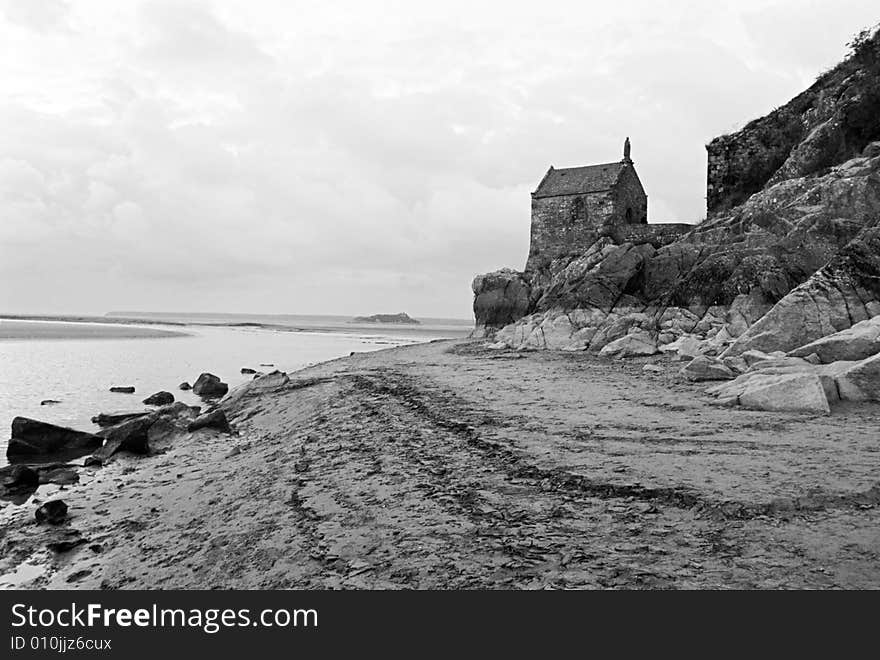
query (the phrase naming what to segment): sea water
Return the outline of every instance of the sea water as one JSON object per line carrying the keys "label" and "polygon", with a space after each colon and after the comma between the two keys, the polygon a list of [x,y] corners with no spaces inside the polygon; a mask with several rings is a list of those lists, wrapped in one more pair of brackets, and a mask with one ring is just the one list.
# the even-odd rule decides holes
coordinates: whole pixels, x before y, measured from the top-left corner
{"label": "sea water", "polygon": [[[166,326],[153,324],[144,327],[151,330],[165,328],[189,334],[157,338],[23,339],[0,339],[0,464],[4,464],[12,418],[23,416],[86,431],[99,430],[90,420],[97,413],[143,408],[142,399],[162,389],[173,393],[176,399],[194,405],[203,403],[194,394],[177,389],[181,382],[194,383],[201,372],[209,372],[218,376],[232,388],[254,377],[240,372],[243,366],[267,373],[275,369],[289,372],[315,363],[348,355],[352,352],[370,351],[440,338],[466,336],[468,328],[463,325],[445,325],[392,328],[365,328],[329,323],[324,318],[317,329],[293,331],[260,327],[185,325]],[[118,394],[109,391],[111,386],[135,386],[135,394]],[[57,404],[41,405],[42,400],[58,400]]]}

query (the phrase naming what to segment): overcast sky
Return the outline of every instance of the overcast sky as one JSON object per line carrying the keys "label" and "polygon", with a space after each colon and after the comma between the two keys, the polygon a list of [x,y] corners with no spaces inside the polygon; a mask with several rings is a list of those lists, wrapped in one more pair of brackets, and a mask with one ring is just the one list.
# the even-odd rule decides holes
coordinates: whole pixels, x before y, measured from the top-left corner
{"label": "overcast sky", "polygon": [[649,196],[649,220],[696,222],[705,215],[705,143],[782,104],[843,57],[853,33],[880,20],[876,0],[801,0],[714,2],[691,0],[536,2],[469,0],[374,2],[267,0],[0,0],[0,313],[101,313],[113,309],[355,314],[406,311],[415,316],[470,316],[472,276],[504,266],[522,268],[528,248],[529,196],[550,164],[560,167],[619,160],[623,138],[630,135],[634,160]]}

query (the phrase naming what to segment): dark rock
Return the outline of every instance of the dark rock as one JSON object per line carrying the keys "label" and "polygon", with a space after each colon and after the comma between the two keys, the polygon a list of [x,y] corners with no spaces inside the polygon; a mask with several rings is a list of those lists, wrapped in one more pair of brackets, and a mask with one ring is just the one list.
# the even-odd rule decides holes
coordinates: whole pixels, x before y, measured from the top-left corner
{"label": "dark rock", "polygon": [[130,394],[135,392],[135,386],[114,386],[110,388],[110,392],[119,393],[125,393]]}
{"label": "dark rock", "polygon": [[101,467],[104,461],[100,458],[95,456],[90,456],[85,458],[83,465],[83,467]]}
{"label": "dark rock", "polygon": [[45,399],[47,400],[43,400],[40,402],[40,406],[53,405],[61,403],[60,401],[51,399]]}
{"label": "dark rock", "polygon": [[75,537],[73,538],[60,540],[47,543],[47,548],[52,551],[59,554],[68,552],[78,547],[87,543],[88,539],[81,537]]}
{"label": "dark rock", "polygon": [[23,465],[15,465],[0,468],[0,475],[2,479],[3,486],[8,490],[33,490],[38,487],[40,480],[39,474],[30,467]]}
{"label": "dark rock", "polygon": [[220,381],[219,377],[209,373],[202,373],[193,386],[193,392],[198,395],[204,397],[223,397],[228,391],[228,385]]}
{"label": "dark rock", "polygon": [[218,409],[200,416],[190,423],[186,429],[191,432],[204,428],[208,428],[218,430],[224,433],[231,433],[230,425],[224,412]]}
{"label": "dark rock", "polygon": [[254,369],[245,367],[240,370],[241,374],[255,374],[256,370]]}
{"label": "dark rock", "polygon": [[100,432],[105,439],[104,445],[94,453],[93,457],[99,459],[104,463],[117,452],[122,450],[141,455],[149,453],[148,431],[160,416],[157,412],[152,414],[129,420]]}
{"label": "dark rock", "polygon": [[184,381],[179,385],[179,389],[183,391],[187,391],[192,389],[192,387],[188,382]]}
{"label": "dark rock", "polygon": [[55,525],[63,523],[67,517],[68,508],[65,502],[61,500],[51,500],[41,505],[35,512],[35,517],[38,522],[46,522]]}
{"label": "dark rock", "polygon": [[151,395],[143,400],[143,404],[158,406],[162,406],[170,404],[174,402],[174,396],[169,392],[165,391],[161,391]]}
{"label": "dark rock", "polygon": [[70,485],[79,482],[79,475],[75,470],[65,465],[50,465],[48,466],[38,466],[37,471],[40,484]]}
{"label": "dark rock", "polygon": [[258,366],[265,367],[274,367],[274,364],[272,363],[260,363],[260,365]]}
{"label": "dark rock", "polygon": [[102,427],[112,426],[123,422],[150,414],[150,410],[141,410],[139,411],[119,411],[108,413],[101,413],[91,418],[92,422]]}
{"label": "dark rock", "polygon": [[72,453],[89,451],[101,445],[101,438],[92,434],[23,417],[14,417],[12,424],[12,435],[7,448],[7,457],[26,455],[46,455],[58,453]]}
{"label": "dark rock", "polygon": [[530,288],[522,274],[511,269],[503,269],[488,274],[476,276],[471,286],[475,296],[473,306],[477,329],[501,327],[522,317],[528,312]]}

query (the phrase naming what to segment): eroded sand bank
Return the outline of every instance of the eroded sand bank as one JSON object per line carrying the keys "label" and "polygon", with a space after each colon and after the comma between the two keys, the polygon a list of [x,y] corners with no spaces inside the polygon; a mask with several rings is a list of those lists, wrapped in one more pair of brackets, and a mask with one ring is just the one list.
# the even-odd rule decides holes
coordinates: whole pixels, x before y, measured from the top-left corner
{"label": "eroded sand bank", "polygon": [[[493,352],[476,343],[445,341],[346,357],[292,374],[292,383],[277,390],[247,396],[226,408],[240,435],[232,438],[205,432],[177,440],[165,455],[120,460],[59,493],[70,506],[71,520],[59,529],[34,524],[33,503],[7,508],[0,548],[0,571],[11,571],[24,560],[51,569],[19,586],[105,588],[880,588],[880,496],[878,471],[880,405],[841,406],[825,417],[728,409],[710,405],[699,386],[678,381],[672,361],[664,374],[641,371],[646,360],[610,362],[583,354]],[[69,552],[54,555],[45,545],[66,534],[85,541]]]}

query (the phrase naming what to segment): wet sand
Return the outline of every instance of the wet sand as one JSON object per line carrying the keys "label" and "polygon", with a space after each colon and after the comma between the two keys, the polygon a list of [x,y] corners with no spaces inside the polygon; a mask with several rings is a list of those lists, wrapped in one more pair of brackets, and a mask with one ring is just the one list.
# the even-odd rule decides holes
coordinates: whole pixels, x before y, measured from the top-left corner
{"label": "wet sand", "polygon": [[[880,478],[878,472],[880,405],[838,405],[830,416],[773,413],[718,407],[702,394],[706,386],[680,382],[674,375],[679,365],[664,358],[611,362],[580,353],[490,351],[479,342],[443,341],[342,358],[292,374],[292,382],[274,391],[248,393],[224,405],[239,434],[232,437],[204,432],[178,439],[162,456],[127,458],[95,472],[82,471],[82,482],[58,493],[70,506],[70,522],[56,529],[33,523],[33,502],[3,511],[0,572],[20,571],[4,580],[25,587],[84,588],[880,588]],[[76,549],[58,555],[45,549],[57,539],[83,541]],[[668,367],[662,374],[641,371],[647,360]]]}
{"label": "wet sand", "polygon": [[106,339],[118,339],[125,338],[136,339],[188,336],[185,332],[155,328],[115,325],[108,323],[47,321],[20,320],[0,319],[0,340]]}

